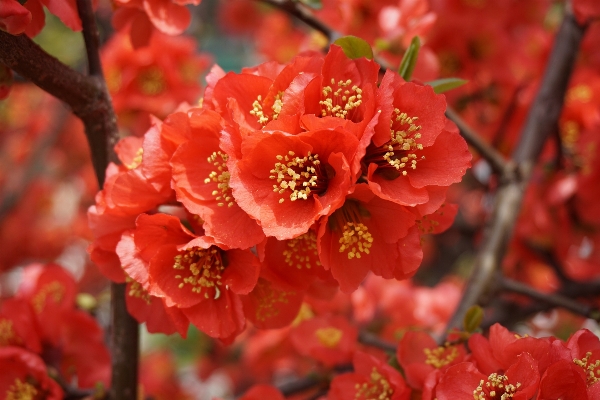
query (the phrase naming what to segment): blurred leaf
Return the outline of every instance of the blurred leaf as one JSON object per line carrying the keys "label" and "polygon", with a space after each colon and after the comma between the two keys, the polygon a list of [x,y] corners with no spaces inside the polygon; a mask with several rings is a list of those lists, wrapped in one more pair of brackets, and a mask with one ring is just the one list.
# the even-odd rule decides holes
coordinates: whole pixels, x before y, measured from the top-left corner
{"label": "blurred leaf", "polygon": [[465,331],[471,333],[476,331],[479,327],[483,319],[484,313],[483,309],[479,305],[474,305],[468,309],[465,315],[463,322],[464,327]]}
{"label": "blurred leaf", "polygon": [[317,10],[323,9],[322,8],[322,1],[320,0],[296,0],[299,2],[310,8]]}
{"label": "blurred leaf", "polygon": [[425,84],[432,86],[436,94],[440,94],[459,87],[467,83],[468,81],[463,79],[457,78],[444,78],[428,82]]}
{"label": "blurred leaf", "polygon": [[411,41],[411,43],[405,53],[400,64],[399,71],[400,76],[406,81],[410,81],[417,61],[418,55],[420,48],[420,40],[416,35]]}
{"label": "blurred leaf", "polygon": [[362,57],[369,59],[373,59],[373,52],[371,46],[364,40],[355,36],[345,36],[336,40],[334,44],[338,45],[342,48],[344,52],[349,58],[354,59]]}

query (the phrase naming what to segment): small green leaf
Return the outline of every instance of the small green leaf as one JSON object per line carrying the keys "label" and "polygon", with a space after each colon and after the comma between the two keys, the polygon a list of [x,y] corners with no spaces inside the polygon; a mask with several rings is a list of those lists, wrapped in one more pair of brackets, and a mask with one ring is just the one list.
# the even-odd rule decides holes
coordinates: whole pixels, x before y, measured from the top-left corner
{"label": "small green leaf", "polygon": [[411,43],[405,53],[400,64],[399,71],[400,76],[406,81],[410,81],[413,72],[415,67],[419,52],[420,48],[420,40],[416,35],[411,41]]}
{"label": "small green leaf", "polygon": [[322,5],[322,1],[320,0],[298,0],[298,1],[306,6],[315,10],[321,10],[323,6]]}
{"label": "small green leaf", "polygon": [[468,81],[463,79],[457,78],[444,78],[425,83],[433,87],[435,93],[440,94],[459,87],[467,83]]}
{"label": "small green leaf", "polygon": [[472,333],[476,331],[479,327],[483,319],[484,313],[483,309],[479,305],[474,305],[468,309],[465,315],[463,322],[464,328],[466,332]]}
{"label": "small green leaf", "polygon": [[354,59],[362,57],[369,59],[373,59],[373,52],[371,46],[364,40],[358,37],[354,36],[345,36],[335,40],[334,44],[341,46],[344,52],[349,58]]}

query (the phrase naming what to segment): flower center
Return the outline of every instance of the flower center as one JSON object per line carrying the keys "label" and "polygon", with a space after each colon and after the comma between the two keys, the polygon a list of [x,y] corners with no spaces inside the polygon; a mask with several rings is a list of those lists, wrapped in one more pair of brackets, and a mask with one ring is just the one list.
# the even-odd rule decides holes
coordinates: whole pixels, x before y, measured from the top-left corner
{"label": "flower center", "polygon": [[587,352],[585,357],[582,360],[576,359],[573,360],[574,363],[582,368],[586,374],[587,380],[587,385],[590,386],[600,380],[600,360],[597,360],[591,364],[590,359],[593,353]]}
{"label": "flower center", "polygon": [[328,327],[324,328],[316,329],[315,334],[320,343],[324,346],[329,348],[333,348],[337,346],[341,340],[343,334],[342,330],[332,327]]}
{"label": "flower center", "polygon": [[131,170],[136,168],[142,163],[143,155],[143,148],[139,148],[136,153],[130,164],[125,165],[126,167],[127,168]]}
{"label": "flower center", "polygon": [[163,92],[166,87],[166,83],[163,74],[161,70],[155,67],[151,67],[139,73],[137,79],[137,83],[142,93],[148,95],[157,95]]}
{"label": "flower center", "polygon": [[[419,131],[422,127],[416,123],[419,117],[410,117],[395,107],[394,114],[390,122],[390,140],[379,147],[369,146],[365,160],[367,166],[371,163],[376,163],[381,168],[393,168],[404,176],[408,174],[409,169],[413,170],[417,168],[417,163],[419,159],[417,151],[422,150],[423,146],[417,142],[421,137]],[[424,155],[419,158],[424,160]]]}
{"label": "flower center", "polygon": [[343,228],[342,236],[339,240],[340,245],[339,252],[348,251],[348,259],[357,258],[361,258],[361,253],[370,254],[370,249],[372,245],[373,241],[372,235],[368,232],[368,227],[362,223],[347,222]]}
{"label": "flower center", "polygon": [[426,360],[425,363],[432,366],[437,369],[449,364],[458,357],[458,351],[455,346],[440,346],[433,349],[425,348],[424,352],[426,356]]}
{"label": "flower center", "polygon": [[20,344],[21,340],[16,334],[13,327],[13,321],[6,319],[0,319],[0,346],[5,346],[13,344]]}
{"label": "flower center", "polygon": [[36,395],[38,394],[38,390],[30,383],[24,382],[17,378],[12,385],[11,385],[6,393],[5,400],[32,400],[36,399]]}
{"label": "flower center", "polygon": [[136,281],[128,275],[125,279],[126,283],[131,283],[129,290],[128,295],[132,297],[138,298],[142,300],[149,305],[151,302],[149,293],[144,289],[140,283]]}
{"label": "flower center", "polygon": [[363,207],[361,207],[359,202],[352,200],[347,200],[342,208],[333,213],[330,219],[330,228],[333,230],[341,230],[341,236],[338,241],[340,245],[339,252],[347,251],[348,259],[358,258],[360,259],[363,253],[367,255],[370,254],[370,249],[374,240],[368,228],[362,221],[362,217],[369,217],[370,213]]}
{"label": "flower center", "polygon": [[357,399],[365,399],[390,400],[394,392],[388,380],[374,367],[370,375],[370,381],[360,384],[355,385],[356,392],[355,397]]}
{"label": "flower center", "polygon": [[173,268],[181,272],[181,275],[174,276],[182,282],[178,285],[180,289],[189,285],[194,293],[203,294],[205,298],[212,298],[216,300],[220,297],[221,293],[222,278],[221,273],[225,268],[221,250],[212,245],[209,249],[204,249],[196,247],[186,250],[174,257],[174,263]]}
{"label": "flower center", "polygon": [[295,294],[292,292],[287,292],[279,289],[275,289],[268,280],[259,279],[253,291],[256,295],[255,297],[258,301],[256,313],[256,319],[259,321],[264,321],[268,319],[273,318],[279,315],[281,311],[281,306],[278,304],[285,304],[289,303],[289,296]]}
{"label": "flower center", "polygon": [[486,380],[481,380],[479,385],[473,392],[473,399],[478,400],[495,399],[504,400],[515,397],[514,395],[520,387],[521,383],[514,385],[508,382],[508,377],[492,372]]}
{"label": "flower center", "polygon": [[312,266],[312,262],[314,261],[315,265],[320,266],[321,264],[318,258],[316,235],[313,231],[308,231],[308,232],[296,238],[287,241],[287,249],[282,252],[285,259],[286,264],[292,267],[294,266],[299,269],[305,267],[309,270]]}
{"label": "flower center", "polygon": [[263,109],[265,105],[266,99],[264,103],[261,95],[258,95],[256,100],[252,103],[253,109],[248,112],[257,118],[258,123],[264,126],[269,122],[278,119],[279,115],[281,112],[283,104],[283,92],[279,92],[275,97],[274,101],[270,108],[271,108],[271,116],[267,115]]}
{"label": "flower center", "polygon": [[[309,195],[313,193],[318,195],[326,192],[328,180],[317,154],[312,155],[309,151],[306,157],[297,157],[293,151],[289,151],[285,156],[277,155],[276,157],[279,162],[276,162],[274,168],[270,170],[270,179],[276,180],[278,183],[273,185],[273,191],[282,194],[286,191],[290,193],[289,198],[292,202],[300,199],[307,200]],[[285,199],[281,197],[278,203],[283,203]]]}
{"label": "flower center", "polygon": [[330,82],[332,84],[322,88],[322,93],[323,99],[319,103],[321,106],[321,116],[332,116],[344,119],[352,120],[354,115],[354,110],[358,108],[362,103],[362,89],[356,85],[352,85],[352,81],[349,79],[345,81],[340,80],[336,83],[335,79],[332,78]]}
{"label": "flower center", "polygon": [[45,304],[48,299],[56,303],[61,302],[65,294],[65,288],[59,281],[54,281],[44,286],[32,299],[32,304],[34,309],[38,314],[42,312]]}
{"label": "flower center", "polygon": [[228,155],[221,152],[220,150],[212,153],[207,159],[207,161],[216,167],[216,171],[212,171],[204,181],[205,185],[212,182],[217,184],[217,189],[212,191],[212,195],[216,198],[218,207],[223,207],[226,203],[228,207],[232,207],[234,203],[231,191],[229,184],[230,176],[226,163],[228,159]]}

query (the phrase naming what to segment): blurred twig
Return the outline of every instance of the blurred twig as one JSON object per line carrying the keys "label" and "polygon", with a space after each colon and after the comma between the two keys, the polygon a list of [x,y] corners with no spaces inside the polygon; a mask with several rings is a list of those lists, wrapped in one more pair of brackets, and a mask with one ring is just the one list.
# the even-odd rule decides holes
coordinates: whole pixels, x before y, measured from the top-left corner
{"label": "blurred twig", "polygon": [[467,142],[471,146],[487,161],[495,172],[502,175],[510,173],[509,168],[514,168],[497,150],[483,140],[483,138],[472,129],[458,114],[458,113],[449,106],[447,106],[446,113],[447,118],[454,122],[459,129],[461,135]]}
{"label": "blurred twig", "polygon": [[513,155],[513,160],[518,166],[518,173],[503,182],[498,190],[493,208],[492,216],[485,233],[483,242],[478,254],[472,273],[458,307],[448,325],[448,330],[460,327],[466,311],[474,304],[483,304],[488,303],[495,277],[505,253],[508,241],[512,234],[520,209],[526,187],[534,166],[549,135],[556,126],[563,103],[566,90],[582,38],[586,28],[578,24],[571,13],[567,13],[558,31],[552,52],[549,59],[540,89],[530,110],[518,144]]}

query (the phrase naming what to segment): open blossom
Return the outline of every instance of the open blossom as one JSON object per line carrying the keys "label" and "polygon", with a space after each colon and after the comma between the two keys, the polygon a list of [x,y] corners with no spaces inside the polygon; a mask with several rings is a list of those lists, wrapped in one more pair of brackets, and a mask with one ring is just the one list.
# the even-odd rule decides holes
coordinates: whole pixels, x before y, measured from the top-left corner
{"label": "open blossom", "polygon": [[252,217],[259,221],[265,234],[281,240],[293,238],[307,232],[319,217],[328,215],[341,206],[353,180],[350,168],[357,146],[357,139],[344,129],[311,131],[291,136],[281,132],[264,133],[258,132],[245,140],[242,150],[244,156],[240,161],[230,160],[228,166],[231,176],[229,184],[240,207]]}
{"label": "open blossom", "polygon": [[426,215],[432,212],[442,204],[445,196],[438,196],[439,189],[460,181],[470,164],[471,156],[465,141],[461,138],[454,124],[448,123],[444,114],[446,106],[444,96],[435,94],[431,87],[403,81],[397,74],[388,71],[384,77],[378,91],[378,100],[382,111],[370,144],[362,161],[363,170],[373,191],[380,197],[408,206],[427,205]]}
{"label": "open blossom", "polygon": [[401,375],[398,371],[383,361],[375,357],[365,353],[358,351],[354,353],[353,363],[355,372],[336,376],[332,381],[328,399],[334,400],[358,399],[362,400],[379,399],[402,400],[410,400],[411,392]]}
{"label": "open blossom", "polygon": [[317,238],[320,260],[324,267],[331,270],[332,275],[339,283],[342,291],[350,292],[356,289],[369,271],[388,279],[404,279],[413,275],[421,262],[422,252],[419,242],[420,238],[415,223],[415,216],[404,206],[376,197],[366,184],[359,184],[355,188],[354,192],[346,198],[343,206],[319,222],[319,229]]}
{"label": "open blossom", "polygon": [[217,247],[210,238],[203,236],[198,237],[184,227],[178,218],[170,215],[162,214],[147,215],[143,214],[136,219],[136,228],[131,232],[134,246],[128,246],[118,251],[127,273],[152,295],[165,298],[167,306],[177,306],[189,320],[201,330],[211,336],[225,340],[233,338],[244,329],[245,320],[239,295],[249,293],[257,283],[259,269],[258,261],[249,250],[228,250]]}
{"label": "open blossom", "polygon": [[249,248],[264,239],[264,235],[259,224],[241,209],[233,196],[232,190],[229,184],[230,174],[227,165],[230,156],[220,148],[221,117],[216,113],[209,110],[191,109],[187,114],[191,131],[190,140],[181,144],[174,153],[170,161],[172,172],[173,186],[177,194],[177,198],[191,213],[199,216],[204,222],[205,234],[212,237],[219,243],[229,247],[242,248]]}
{"label": "open blossom", "polygon": [[3,373],[0,377],[0,393],[3,393],[6,399],[38,399],[58,400],[63,399],[63,392],[58,383],[48,376],[44,362],[41,358],[34,354],[20,348],[11,346],[7,347],[0,347],[0,369]]}

